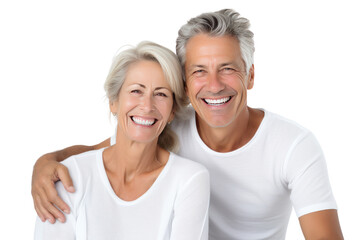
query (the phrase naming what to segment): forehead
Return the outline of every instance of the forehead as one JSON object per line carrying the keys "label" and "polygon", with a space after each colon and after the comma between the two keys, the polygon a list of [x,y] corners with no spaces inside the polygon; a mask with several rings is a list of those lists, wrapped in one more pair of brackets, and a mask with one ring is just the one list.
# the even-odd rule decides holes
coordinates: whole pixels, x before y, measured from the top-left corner
{"label": "forehead", "polygon": [[235,37],[226,35],[227,36],[210,36],[206,34],[198,34],[189,40],[186,46],[186,58],[185,65],[189,66],[193,64],[203,64],[207,65],[211,62],[214,63],[221,64],[225,62],[242,62],[240,47],[238,40]]}
{"label": "forehead", "polygon": [[168,86],[168,82],[166,80],[165,75],[159,63],[155,62],[156,61],[145,60],[141,60],[130,65],[126,74],[124,85],[137,84],[141,83],[142,85],[149,86],[155,85]]}

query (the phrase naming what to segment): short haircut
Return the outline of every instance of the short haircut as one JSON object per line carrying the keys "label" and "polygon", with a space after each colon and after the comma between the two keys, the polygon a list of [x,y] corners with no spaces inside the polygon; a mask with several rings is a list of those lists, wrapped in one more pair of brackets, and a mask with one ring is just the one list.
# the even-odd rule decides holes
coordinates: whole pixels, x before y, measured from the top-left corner
{"label": "short haircut", "polygon": [[[144,41],[134,47],[130,47],[122,51],[115,56],[104,85],[105,91],[110,103],[111,103],[117,100],[121,88],[126,78],[127,73],[131,65],[140,61],[153,61],[159,64],[162,69],[166,79],[170,86],[173,93],[174,104],[173,108],[176,117],[181,117],[186,111],[186,107],[189,103],[184,88],[184,83],[181,78],[181,68],[177,56],[170,50],[162,46],[152,42]],[[176,134],[167,125],[160,135],[158,141],[159,146],[170,151],[176,151],[178,148],[178,140]]]}
{"label": "short haircut", "polygon": [[250,24],[248,19],[241,17],[239,13],[231,9],[224,9],[214,12],[204,13],[196,17],[189,20],[186,24],[182,26],[178,32],[178,37],[176,41],[176,51],[182,67],[184,81],[186,80],[184,72],[185,68],[184,69],[186,58],[186,44],[191,38],[199,34],[207,34],[214,37],[221,36],[233,36],[239,41],[242,58],[245,64],[247,75],[254,61],[253,57],[255,49],[253,37],[253,33],[249,30]]}

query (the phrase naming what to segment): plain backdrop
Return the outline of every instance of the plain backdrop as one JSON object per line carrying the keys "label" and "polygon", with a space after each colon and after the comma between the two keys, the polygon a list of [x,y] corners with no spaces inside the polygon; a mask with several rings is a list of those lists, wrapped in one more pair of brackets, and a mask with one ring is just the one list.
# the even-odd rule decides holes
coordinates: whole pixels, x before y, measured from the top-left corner
{"label": "plain backdrop", "polygon": [[[136,44],[143,40],[151,40],[174,50],[178,30],[187,20],[204,12],[230,8],[235,9],[251,21],[251,29],[255,35],[255,85],[253,90],[249,91],[248,102],[251,107],[262,107],[294,120],[314,132],[320,143],[326,156],[331,183],[338,204],[341,226],[346,239],[360,239],[359,222],[360,207],[359,186],[360,180],[359,163],[359,86],[360,76],[359,72],[360,40],[359,28],[360,18],[356,1],[243,1],[239,0],[203,1],[87,1],[16,0],[0,2],[0,98],[1,120],[0,129],[1,151],[0,184],[1,227],[0,239],[32,239],[35,219],[31,194],[31,179],[33,164],[42,154],[76,144],[93,145],[111,136],[114,129],[114,122],[110,121],[103,85],[114,54],[124,44]],[[292,214],[288,229],[287,239],[303,239],[297,218]]]}

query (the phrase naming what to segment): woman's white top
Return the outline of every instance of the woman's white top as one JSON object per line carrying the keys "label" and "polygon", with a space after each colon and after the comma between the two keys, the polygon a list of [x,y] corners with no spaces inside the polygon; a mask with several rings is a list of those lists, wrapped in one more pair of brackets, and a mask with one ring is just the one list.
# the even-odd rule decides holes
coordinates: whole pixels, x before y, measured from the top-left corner
{"label": "woman's white top", "polygon": [[181,239],[186,240],[208,239],[209,176],[208,171],[200,164],[183,158],[171,153],[167,163],[150,189],[137,199],[132,201],[124,201],[117,196],[111,186],[104,167],[102,154],[103,149],[72,156],[62,163],[68,167],[76,192],[68,193],[64,188],[61,182],[55,183],[59,196],[71,207],[71,213],[66,216],[66,224],[58,221],[54,224],[44,223],[37,219],[35,233],[35,240],[46,239],[76,239],[113,240],[117,239],[132,240],[170,239],[175,240]]}

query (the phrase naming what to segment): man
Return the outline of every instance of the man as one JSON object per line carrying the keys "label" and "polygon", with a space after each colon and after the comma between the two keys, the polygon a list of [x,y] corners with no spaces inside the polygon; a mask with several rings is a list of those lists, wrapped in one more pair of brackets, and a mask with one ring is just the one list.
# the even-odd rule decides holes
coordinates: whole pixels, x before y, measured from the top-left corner
{"label": "man", "polygon": [[[253,109],[247,106],[247,91],[253,87],[254,81],[253,55],[254,51],[253,34],[249,29],[249,20],[240,17],[238,13],[227,9],[216,12],[203,14],[191,20],[180,29],[177,41],[177,53],[182,65],[187,94],[195,111],[190,120],[173,122],[173,128],[178,135],[181,144],[179,155],[192,159],[206,166],[210,172],[211,182],[210,229],[209,239],[284,239],[292,206],[294,207],[306,239],[343,239],[337,214],[335,201],[332,194],[327,174],[325,161],[319,145],[311,133],[295,123],[265,110]],[[69,211],[67,205],[58,197],[53,187],[54,182],[60,179],[69,191],[74,191],[66,169],[58,162],[73,154],[108,146],[110,141],[106,140],[94,147],[74,146],[55,153],[46,154],[38,160],[34,168],[32,192],[36,210],[42,220],[54,221],[53,216],[61,221],[65,220],[62,214],[53,204],[65,212]],[[112,137],[112,144],[117,140]]]}

